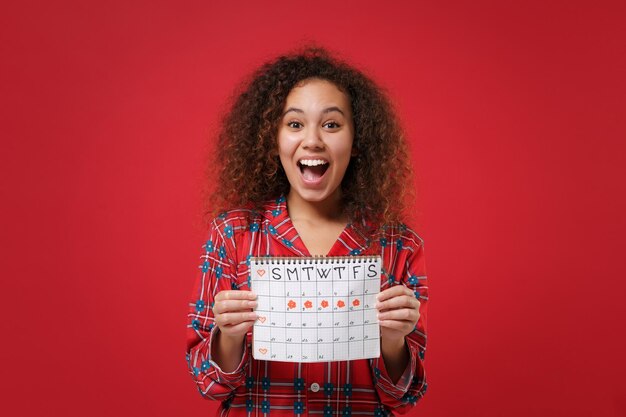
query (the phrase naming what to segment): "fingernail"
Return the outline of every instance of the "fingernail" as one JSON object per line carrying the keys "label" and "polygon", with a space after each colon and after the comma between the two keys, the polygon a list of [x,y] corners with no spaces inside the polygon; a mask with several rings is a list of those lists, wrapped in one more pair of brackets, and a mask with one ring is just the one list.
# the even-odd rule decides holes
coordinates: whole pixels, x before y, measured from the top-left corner
{"label": "fingernail", "polygon": [[250,307],[255,307],[257,306],[257,302],[255,301],[248,301],[247,305]]}
{"label": "fingernail", "polygon": [[249,313],[249,315],[248,315],[250,319],[256,320],[258,317],[256,313],[252,312],[253,313]]}
{"label": "fingernail", "polygon": [[252,299],[256,299],[257,297],[256,293],[255,293],[251,291],[249,294],[249,298]]}

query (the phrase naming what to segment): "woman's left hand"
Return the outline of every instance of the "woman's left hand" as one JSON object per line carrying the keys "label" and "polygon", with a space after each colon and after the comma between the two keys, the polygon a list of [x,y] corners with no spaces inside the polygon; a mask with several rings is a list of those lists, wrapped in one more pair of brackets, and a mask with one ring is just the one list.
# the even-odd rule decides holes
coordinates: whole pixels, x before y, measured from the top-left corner
{"label": "woman's left hand", "polygon": [[420,316],[419,310],[420,306],[420,302],[415,296],[412,290],[402,285],[397,285],[378,293],[376,307],[379,313],[378,317],[381,330],[381,339],[388,342],[404,344],[404,338],[415,328]]}

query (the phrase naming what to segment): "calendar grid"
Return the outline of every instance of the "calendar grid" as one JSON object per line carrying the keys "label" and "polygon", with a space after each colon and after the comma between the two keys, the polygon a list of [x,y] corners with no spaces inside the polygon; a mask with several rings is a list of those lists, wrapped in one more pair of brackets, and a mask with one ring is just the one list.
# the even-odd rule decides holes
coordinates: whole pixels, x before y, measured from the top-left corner
{"label": "calendar grid", "polygon": [[380,257],[355,256],[351,257],[301,258],[251,258],[251,288],[257,293],[259,302],[256,310],[258,317],[253,329],[253,355],[255,359],[294,362],[321,362],[374,358],[380,356],[380,336],[374,300],[380,289]]}

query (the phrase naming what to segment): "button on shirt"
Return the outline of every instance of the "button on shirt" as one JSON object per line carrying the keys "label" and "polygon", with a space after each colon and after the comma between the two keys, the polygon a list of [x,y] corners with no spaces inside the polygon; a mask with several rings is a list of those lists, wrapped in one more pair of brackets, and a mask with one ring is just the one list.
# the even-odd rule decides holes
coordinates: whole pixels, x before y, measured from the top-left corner
{"label": "button on shirt", "polygon": [[425,326],[428,293],[422,239],[405,225],[395,225],[372,230],[366,222],[346,225],[327,256],[378,255],[382,257],[381,291],[395,285],[403,285],[413,290],[420,303],[420,318],[415,328],[406,338],[410,360],[400,379],[395,384],[389,377],[382,357],[365,360],[311,363],[293,363],[256,360],[251,353],[251,332],[247,336],[242,359],[234,372],[225,373],[210,356],[211,344],[216,330],[212,308],[215,295],[222,290],[249,290],[249,258],[255,256],[310,256],[289,217],[285,196],[265,204],[261,212],[245,209],[234,210],[224,213],[213,220],[205,243],[188,313],[187,365],[200,393],[206,398],[221,401],[220,415],[241,416],[269,415],[274,416],[312,415],[335,416],[366,415],[382,416],[391,414],[392,410],[403,412],[423,396],[427,388],[423,363],[426,344]]}

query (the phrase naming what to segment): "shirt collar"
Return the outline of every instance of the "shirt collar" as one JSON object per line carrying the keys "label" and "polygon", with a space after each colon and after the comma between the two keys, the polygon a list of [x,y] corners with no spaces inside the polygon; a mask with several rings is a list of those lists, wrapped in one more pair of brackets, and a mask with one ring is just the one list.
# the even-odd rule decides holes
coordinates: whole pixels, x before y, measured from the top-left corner
{"label": "shirt collar", "polygon": [[[293,224],[289,215],[285,196],[282,196],[277,199],[266,203],[262,214],[268,221],[267,233],[280,244],[285,247],[297,256],[311,256],[308,251]],[[367,252],[371,244],[371,234],[367,234],[368,226],[364,221],[363,224],[349,223],[341,233],[329,252],[327,256],[342,256],[371,254]]]}

